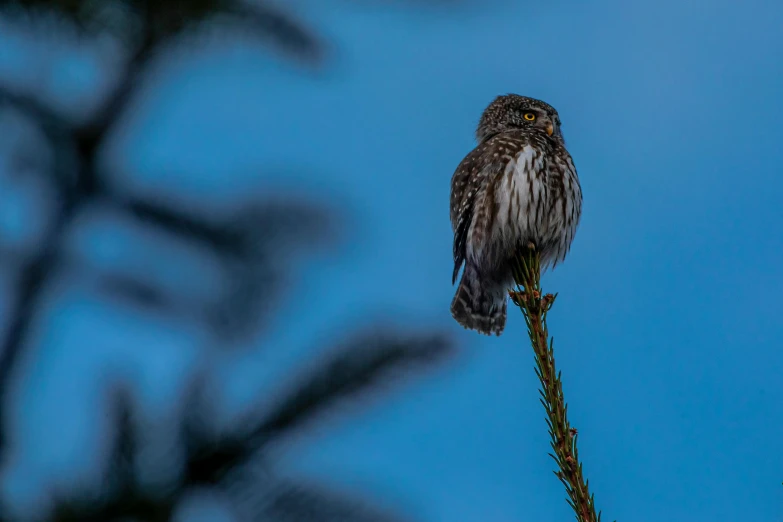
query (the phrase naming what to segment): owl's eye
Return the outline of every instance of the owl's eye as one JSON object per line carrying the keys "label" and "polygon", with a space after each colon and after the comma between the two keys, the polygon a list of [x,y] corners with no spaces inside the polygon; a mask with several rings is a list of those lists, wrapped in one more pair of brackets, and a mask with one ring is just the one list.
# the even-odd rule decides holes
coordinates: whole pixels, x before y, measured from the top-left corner
{"label": "owl's eye", "polygon": [[523,115],[523,118],[528,121],[533,121],[536,119],[536,115],[534,113],[528,112]]}

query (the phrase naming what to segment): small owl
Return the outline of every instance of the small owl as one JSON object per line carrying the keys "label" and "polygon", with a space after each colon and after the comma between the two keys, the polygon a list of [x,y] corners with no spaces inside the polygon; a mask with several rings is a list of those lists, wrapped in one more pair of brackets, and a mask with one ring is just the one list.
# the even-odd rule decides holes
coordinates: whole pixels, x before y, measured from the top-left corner
{"label": "small owl", "polygon": [[539,100],[512,94],[496,97],[481,116],[476,133],[478,144],[461,162],[451,180],[450,216],[454,235],[453,251],[455,264],[452,283],[456,281],[461,265],[466,266],[451,306],[452,317],[464,327],[489,335],[502,333],[506,321],[507,291],[513,284],[512,262],[519,250],[532,244],[540,254],[542,269],[553,267],[565,258],[575,234],[581,213],[582,195],[576,170],[561,133],[558,113],[553,107]]}

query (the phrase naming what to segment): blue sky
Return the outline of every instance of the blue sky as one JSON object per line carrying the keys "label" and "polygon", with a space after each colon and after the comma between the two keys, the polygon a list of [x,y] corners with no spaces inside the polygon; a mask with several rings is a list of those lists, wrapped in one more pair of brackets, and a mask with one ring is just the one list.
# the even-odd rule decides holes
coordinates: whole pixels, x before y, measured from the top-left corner
{"label": "blue sky", "polygon": [[[473,145],[473,130],[483,108],[496,94],[514,92],[544,99],[559,110],[567,143],[578,169],[585,197],[583,219],[568,260],[543,280],[545,290],[560,292],[549,322],[587,477],[607,520],[783,520],[783,458],[775,445],[783,432],[783,319],[783,233],[781,146],[783,139],[783,4],[769,0],[548,3],[496,1],[449,10],[372,7],[345,1],[299,0],[295,8],[333,43],[333,63],[318,75],[297,70],[241,40],[183,56],[153,80],[109,149],[118,164],[111,181],[129,192],[161,196],[227,213],[244,195],[289,190],[325,198],[344,220],[344,248],[303,259],[295,296],[287,301],[270,335],[218,361],[226,405],[238,413],[282,377],[313,358],[313,347],[375,317],[422,329],[433,325],[453,332],[463,350],[459,357],[439,370],[281,449],[279,468],[289,475],[310,477],[362,492],[425,521],[485,521],[567,520],[572,517],[549,459],[547,435],[522,318],[513,312],[502,338],[485,338],[461,330],[450,318],[451,233],[448,218],[448,186],[452,171]],[[56,444],[47,440],[47,430],[80,411],[84,426],[100,423],[89,386],[74,388],[58,374],[112,367],[136,380],[154,418],[175,412],[181,390],[172,378],[199,366],[200,326],[186,321],[176,328],[154,317],[138,317],[94,301],[85,282],[55,285],[33,336],[17,429],[27,440],[2,487],[32,500],[40,483],[73,473],[72,448],[92,439],[100,450],[100,431],[73,423]],[[96,89],[104,80],[72,55],[39,62],[55,92],[60,81],[78,98],[80,81]],[[99,209],[74,240],[73,255],[111,264],[122,257],[122,244],[106,247],[112,235],[88,224],[108,221]],[[34,78],[32,67],[19,67],[22,47],[12,41],[0,58],[0,70]],[[204,285],[216,277],[207,263],[191,268]],[[12,275],[2,274],[0,286],[6,296]],[[117,327],[130,333],[119,342]]]}

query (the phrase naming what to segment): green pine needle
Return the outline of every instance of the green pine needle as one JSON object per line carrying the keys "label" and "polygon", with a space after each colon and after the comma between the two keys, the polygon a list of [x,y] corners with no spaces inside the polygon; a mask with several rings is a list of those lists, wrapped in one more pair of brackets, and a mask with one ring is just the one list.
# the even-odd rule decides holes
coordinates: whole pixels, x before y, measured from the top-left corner
{"label": "green pine needle", "polygon": [[562,389],[561,373],[556,370],[554,355],[554,341],[549,336],[545,317],[555,301],[556,295],[549,294],[543,295],[540,286],[540,255],[532,248],[526,248],[518,257],[513,271],[517,290],[510,292],[511,300],[522,310],[535,357],[535,372],[541,383],[541,401],[545,409],[552,448],[554,452],[550,454],[557,464],[558,470],[554,472],[564,485],[568,496],[567,501],[574,511],[578,522],[600,522],[600,513],[596,513],[593,496],[589,493],[588,484],[583,475],[581,463],[578,458],[577,442],[577,431],[571,427],[567,417],[567,408]]}

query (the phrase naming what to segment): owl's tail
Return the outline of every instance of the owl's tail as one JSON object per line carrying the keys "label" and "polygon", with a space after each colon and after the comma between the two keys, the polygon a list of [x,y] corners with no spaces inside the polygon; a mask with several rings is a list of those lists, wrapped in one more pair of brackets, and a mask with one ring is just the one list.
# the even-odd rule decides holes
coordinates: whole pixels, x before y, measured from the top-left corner
{"label": "owl's tail", "polygon": [[504,288],[487,288],[481,281],[474,267],[466,262],[466,267],[451,305],[451,313],[453,317],[459,324],[468,329],[474,330],[486,335],[495,334],[499,336],[505,327],[507,311],[507,303]]}

